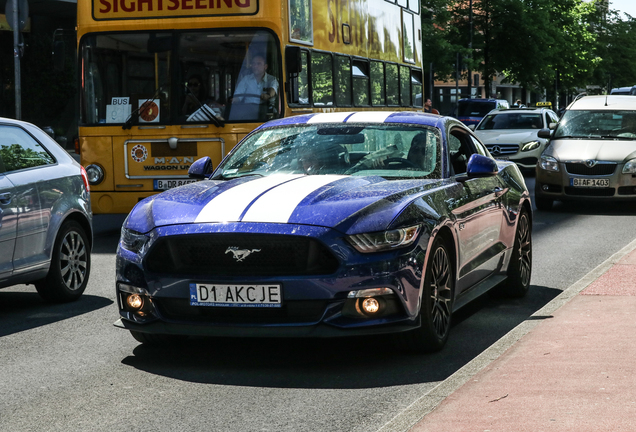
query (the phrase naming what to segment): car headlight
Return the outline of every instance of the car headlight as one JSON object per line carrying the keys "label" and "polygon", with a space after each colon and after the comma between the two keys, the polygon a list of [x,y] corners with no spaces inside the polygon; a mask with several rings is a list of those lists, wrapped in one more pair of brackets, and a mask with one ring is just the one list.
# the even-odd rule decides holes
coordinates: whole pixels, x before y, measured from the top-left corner
{"label": "car headlight", "polygon": [[380,232],[357,234],[346,237],[349,243],[358,251],[362,253],[369,253],[409,246],[416,240],[420,230],[420,225]]}
{"label": "car headlight", "polygon": [[541,144],[539,141],[535,140],[522,144],[521,147],[521,151],[524,152],[533,150],[538,148]]}
{"label": "car headlight", "polygon": [[104,178],[104,170],[100,165],[96,164],[91,164],[86,167],[86,170],[89,183],[92,185],[96,185],[102,182]]}
{"label": "car headlight", "polygon": [[622,172],[624,174],[636,174],[636,159],[632,159],[625,163],[623,167]]}
{"label": "car headlight", "polygon": [[558,161],[554,158],[550,156],[546,156],[542,155],[540,161],[540,167],[545,170],[550,171],[559,171]]}
{"label": "car headlight", "polygon": [[143,250],[144,246],[147,244],[150,239],[149,237],[145,235],[129,229],[122,227],[120,241],[122,246],[126,249],[132,252],[137,253]]}

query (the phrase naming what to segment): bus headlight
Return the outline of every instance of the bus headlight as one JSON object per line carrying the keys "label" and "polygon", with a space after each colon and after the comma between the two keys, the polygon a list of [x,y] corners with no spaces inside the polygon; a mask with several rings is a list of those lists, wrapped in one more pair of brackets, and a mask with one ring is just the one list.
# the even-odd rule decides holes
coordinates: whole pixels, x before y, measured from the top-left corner
{"label": "bus headlight", "polygon": [[89,183],[92,185],[96,185],[102,182],[104,178],[104,170],[100,165],[96,164],[91,164],[86,167],[86,170]]}

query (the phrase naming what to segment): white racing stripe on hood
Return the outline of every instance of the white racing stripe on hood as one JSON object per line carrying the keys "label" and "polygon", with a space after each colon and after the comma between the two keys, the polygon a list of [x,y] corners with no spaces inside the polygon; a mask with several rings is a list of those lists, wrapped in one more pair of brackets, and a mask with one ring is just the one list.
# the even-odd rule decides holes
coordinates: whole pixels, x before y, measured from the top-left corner
{"label": "white racing stripe on hood", "polygon": [[352,112],[344,112],[340,113],[332,113],[318,114],[314,116],[307,121],[307,124],[320,123],[340,123],[344,122],[346,118],[352,115]]}
{"label": "white racing stripe on hood", "polygon": [[245,222],[256,222],[287,223],[293,212],[301,201],[316,190],[330,183],[335,182],[349,176],[333,175],[312,175],[283,184],[263,194],[249,209],[242,219]]}
{"label": "white racing stripe on hood", "polygon": [[218,222],[229,222],[238,221],[240,216],[251,202],[266,191],[279,185],[302,176],[303,175],[274,175],[246,182],[230,189],[222,193],[207,203],[196,218],[195,223]]}

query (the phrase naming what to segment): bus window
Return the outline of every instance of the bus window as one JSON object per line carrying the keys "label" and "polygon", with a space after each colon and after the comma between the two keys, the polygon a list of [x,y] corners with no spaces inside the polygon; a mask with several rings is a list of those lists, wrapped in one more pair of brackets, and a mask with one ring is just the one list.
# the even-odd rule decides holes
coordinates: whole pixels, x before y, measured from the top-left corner
{"label": "bus window", "polygon": [[399,89],[398,70],[398,66],[395,64],[386,64],[386,90],[387,104],[391,106],[396,106],[400,105],[399,100]]}
{"label": "bus window", "polygon": [[328,54],[313,52],[311,58],[312,97],[314,106],[332,106],[334,102],[333,93],[333,73],[332,56]]}
{"label": "bus window", "polygon": [[410,88],[411,76],[411,69],[407,66],[400,66],[399,69],[400,91],[400,104],[403,106],[411,106],[411,92]]}
{"label": "bus window", "polygon": [[385,105],[385,93],[384,70],[384,63],[376,61],[371,61],[370,65],[371,67],[371,101],[373,106],[378,106]]}
{"label": "bus window", "polygon": [[302,63],[301,71],[298,75],[298,80],[299,104],[304,105],[309,105],[309,93],[308,70],[308,51],[301,51],[301,65]]}
{"label": "bus window", "polygon": [[403,25],[403,61],[411,63],[415,63],[415,48],[414,25],[414,15],[410,13],[405,10],[402,11]]}
{"label": "bus window", "polygon": [[411,99],[414,106],[419,107],[423,107],[422,100],[422,75],[421,70],[411,70]]}
{"label": "bus window", "polygon": [[351,91],[352,87],[351,82],[351,65],[350,58],[346,56],[342,56],[336,55],[336,102],[338,106],[351,106]]}
{"label": "bus window", "polygon": [[369,106],[369,63],[366,61],[358,60],[354,60],[352,69],[353,83],[353,89],[355,97],[354,102],[356,106]]}
{"label": "bus window", "polygon": [[311,0],[289,0],[289,24],[290,40],[301,43],[309,44],[313,44],[312,4]]}

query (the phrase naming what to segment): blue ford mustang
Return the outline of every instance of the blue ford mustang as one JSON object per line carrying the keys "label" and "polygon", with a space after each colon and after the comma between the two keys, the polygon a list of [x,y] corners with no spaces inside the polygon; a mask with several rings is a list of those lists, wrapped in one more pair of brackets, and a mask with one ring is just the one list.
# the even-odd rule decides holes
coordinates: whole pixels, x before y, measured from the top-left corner
{"label": "blue ford mustang", "polygon": [[191,167],[190,176],[201,180],[138,202],[125,221],[117,253],[116,286],[120,318],[114,325],[127,329],[141,343],[158,343],[188,335],[302,337],[322,337],[393,333],[400,347],[417,352],[441,350],[449,335],[452,313],[489,289],[515,298],[526,294],[531,278],[531,202],[522,176],[514,163],[495,161],[471,131],[455,119],[419,113],[360,112],[304,115],[268,122],[243,139],[213,172],[209,158],[198,159]]}

